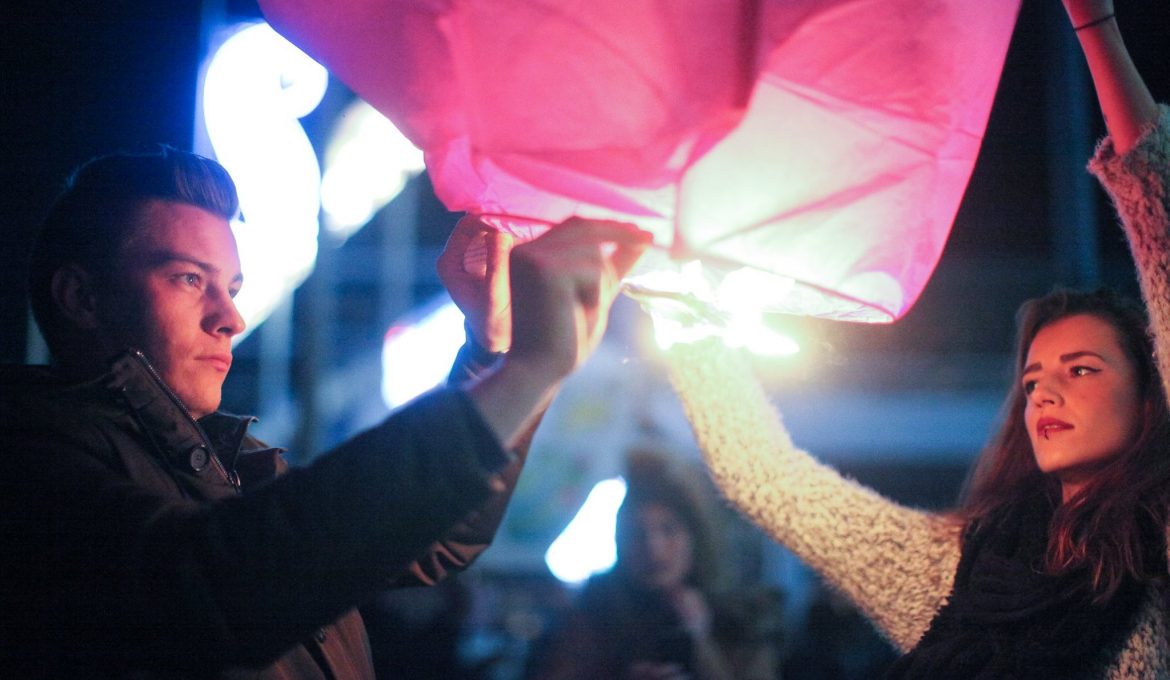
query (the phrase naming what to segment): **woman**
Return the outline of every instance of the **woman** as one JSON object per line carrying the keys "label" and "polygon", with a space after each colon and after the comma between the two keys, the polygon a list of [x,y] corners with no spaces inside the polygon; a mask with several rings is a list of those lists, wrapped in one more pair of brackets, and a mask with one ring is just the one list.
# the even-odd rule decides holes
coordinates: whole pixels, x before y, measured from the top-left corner
{"label": "woman", "polygon": [[1057,294],[1026,304],[1021,313],[1017,383],[1011,392],[1004,426],[977,466],[963,509],[945,516],[903,508],[847,480],[795,448],[746,368],[731,356],[713,357],[711,347],[680,349],[673,359],[674,379],[717,485],[740,509],[850,598],[904,654],[889,673],[897,678],[1170,677],[1170,631],[1168,627],[1167,508],[1170,503],[1170,437],[1165,394],[1170,368],[1170,209],[1170,111],[1155,104],[1124,49],[1110,0],[1065,0],[1065,6],[1089,62],[1110,135],[1100,145],[1090,167],[1113,197],[1131,244],[1151,318],[1157,362],[1155,366],[1141,315],[1105,294]]}
{"label": "woman", "polygon": [[[539,677],[561,680],[576,678],[613,678],[617,680],[712,680],[775,677],[776,649],[765,635],[755,635],[763,618],[745,626],[733,626],[713,596],[718,561],[711,526],[698,491],[656,454],[641,453],[630,456],[627,465],[627,494],[618,513],[616,530],[617,560],[612,571],[592,578],[586,585],[559,636],[552,641],[549,657]],[[733,636],[720,634],[734,630]]]}

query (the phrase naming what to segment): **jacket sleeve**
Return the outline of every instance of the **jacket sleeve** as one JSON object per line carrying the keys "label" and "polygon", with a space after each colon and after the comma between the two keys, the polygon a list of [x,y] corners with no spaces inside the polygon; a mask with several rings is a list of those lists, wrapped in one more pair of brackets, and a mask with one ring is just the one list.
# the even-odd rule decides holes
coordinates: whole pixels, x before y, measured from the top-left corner
{"label": "jacket sleeve", "polygon": [[465,323],[465,342],[458,352],[448,376],[447,383],[449,387],[458,387],[474,381],[499,364],[505,353],[494,353],[489,351],[477,342],[470,330]]}
{"label": "jacket sleeve", "polygon": [[[1101,140],[1089,167],[1110,196],[1120,218],[1136,265],[1141,290],[1149,314],[1157,364],[1165,393],[1170,396],[1170,108],[1162,103],[1158,119],[1139,139],[1135,147],[1123,156],[1117,156],[1110,137]],[[1167,534],[1168,556],[1170,560],[1170,526]]]}
{"label": "jacket sleeve", "polygon": [[904,651],[915,645],[951,590],[960,552],[958,525],[946,518],[901,506],[848,479],[796,448],[743,357],[727,349],[717,340],[671,349],[671,376],[706,463],[719,489],[738,509],[774,539],[787,547],[843,594],[850,598],[887,638]]}
{"label": "jacket sleeve", "polygon": [[0,538],[4,543],[4,610],[0,615],[8,653],[45,651],[76,656],[80,661],[124,665],[206,670],[240,664],[265,664],[386,585],[387,580],[425,559],[431,576],[467,561],[468,555],[434,555],[432,544],[493,500],[493,480],[512,465],[467,397],[458,390],[439,390],[408,405],[382,423],[316,460],[248,493],[208,505],[175,498],[134,484],[109,458],[94,454],[95,449],[111,448],[110,434],[57,422],[52,429],[6,413],[0,443],[6,462],[0,511]]}
{"label": "jacket sleeve", "polygon": [[[464,569],[490,545],[502,521],[524,465],[537,426],[543,417],[543,412],[499,465],[496,477],[501,486],[488,500],[461,520],[448,532],[431,546],[424,556],[412,563],[405,571],[390,582],[389,587],[405,587],[419,585],[433,585],[448,575],[451,571]],[[469,330],[466,342],[459,352],[448,377],[448,385],[453,388],[460,387],[477,380],[497,366],[503,355],[487,351],[475,341]]]}

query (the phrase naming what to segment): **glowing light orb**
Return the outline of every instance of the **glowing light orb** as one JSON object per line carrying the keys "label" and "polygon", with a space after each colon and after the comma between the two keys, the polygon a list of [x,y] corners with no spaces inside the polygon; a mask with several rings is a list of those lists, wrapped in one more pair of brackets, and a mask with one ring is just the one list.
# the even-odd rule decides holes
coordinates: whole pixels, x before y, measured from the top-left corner
{"label": "glowing light orb", "polygon": [[320,173],[316,153],[298,119],[314,110],[324,95],[328,77],[326,70],[263,23],[242,26],[233,32],[209,58],[202,83],[203,120],[215,156],[234,178],[239,194],[243,221],[232,222],[246,282],[235,302],[251,329],[257,325],[308,276],[315,262],[317,249]]}
{"label": "glowing light orb", "polygon": [[325,166],[321,187],[321,200],[326,219],[326,228],[341,239],[347,238],[367,223],[377,211],[399,194],[408,180],[424,170],[423,154],[391,122],[365,102],[358,99],[342,112],[324,154]]}
{"label": "glowing light orb", "polygon": [[559,536],[553,541],[545,555],[546,564],[552,574],[562,582],[573,584],[582,582],[594,574],[607,570],[612,567],[616,559],[615,529],[617,512],[625,496],[627,486],[622,478],[613,478],[598,483],[590,492],[581,508]]}
{"label": "glowing light orb", "polygon": [[382,398],[387,407],[393,409],[406,403],[415,397],[438,385],[446,379],[453,360],[465,340],[464,317],[457,307],[444,294],[411,318],[401,320],[389,329],[384,338],[382,352]]}

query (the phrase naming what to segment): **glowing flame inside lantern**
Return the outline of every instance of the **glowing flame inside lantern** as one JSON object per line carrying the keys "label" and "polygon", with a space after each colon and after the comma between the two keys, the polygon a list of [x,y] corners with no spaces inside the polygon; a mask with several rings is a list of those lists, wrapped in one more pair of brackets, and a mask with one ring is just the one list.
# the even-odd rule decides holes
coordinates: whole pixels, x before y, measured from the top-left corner
{"label": "glowing flame inside lantern", "polygon": [[756,354],[766,356],[787,356],[799,352],[799,345],[791,338],[770,328],[764,321],[762,300],[777,295],[786,295],[792,281],[750,268],[739,268],[721,275],[715,275],[705,270],[702,261],[692,260],[682,263],[665,265],[659,261],[650,266],[648,271],[633,274],[626,282],[626,292],[639,301],[650,314],[654,323],[655,339],[661,349],[668,349],[676,344],[697,342],[710,337],[720,337],[729,347],[743,347]]}

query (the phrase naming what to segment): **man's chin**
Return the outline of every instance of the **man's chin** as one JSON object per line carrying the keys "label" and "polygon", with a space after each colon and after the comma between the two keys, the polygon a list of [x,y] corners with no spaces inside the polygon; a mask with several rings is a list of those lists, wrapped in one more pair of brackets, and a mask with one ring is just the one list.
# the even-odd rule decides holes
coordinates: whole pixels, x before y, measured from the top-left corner
{"label": "man's chin", "polygon": [[197,395],[193,395],[188,399],[184,399],[185,404],[193,417],[197,420],[218,410],[221,400],[221,395],[218,391],[213,395],[203,394]]}

